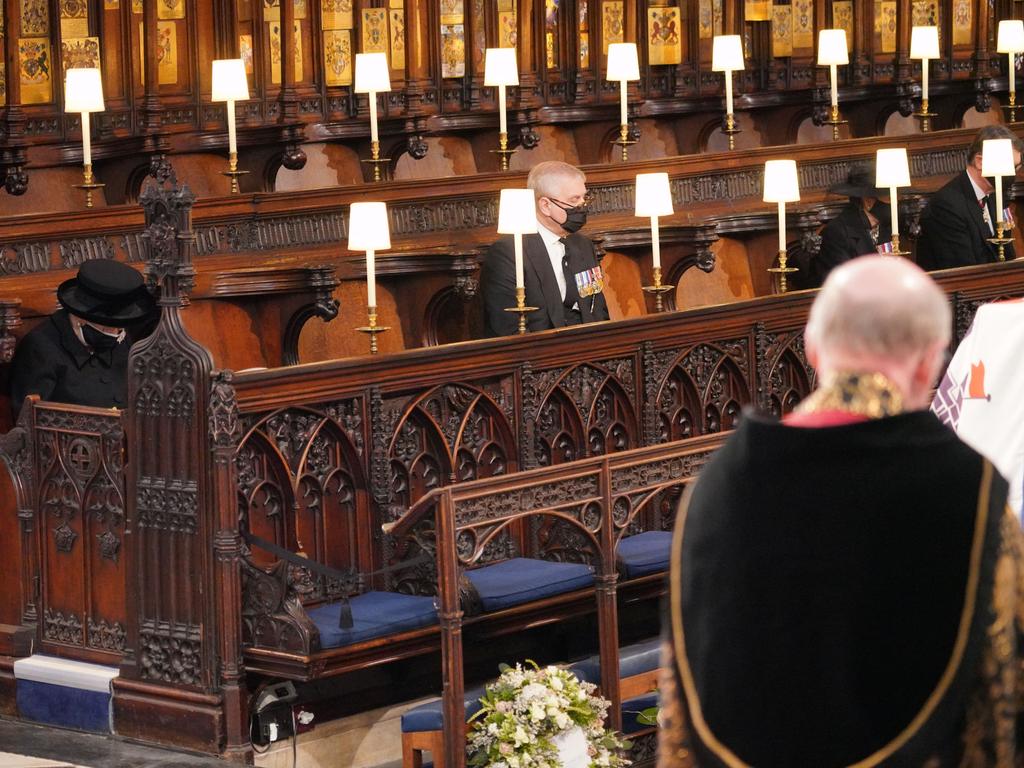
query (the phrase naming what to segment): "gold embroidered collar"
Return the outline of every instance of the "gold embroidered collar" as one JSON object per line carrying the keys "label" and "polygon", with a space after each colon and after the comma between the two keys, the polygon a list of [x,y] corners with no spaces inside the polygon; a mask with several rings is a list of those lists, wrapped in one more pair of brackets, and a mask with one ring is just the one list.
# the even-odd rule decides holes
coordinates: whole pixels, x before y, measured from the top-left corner
{"label": "gold embroidered collar", "polygon": [[838,372],[833,374],[817,389],[797,406],[795,411],[799,413],[813,413],[831,411],[839,411],[857,414],[873,419],[899,414],[903,411],[901,394],[891,382],[881,373],[858,373]]}

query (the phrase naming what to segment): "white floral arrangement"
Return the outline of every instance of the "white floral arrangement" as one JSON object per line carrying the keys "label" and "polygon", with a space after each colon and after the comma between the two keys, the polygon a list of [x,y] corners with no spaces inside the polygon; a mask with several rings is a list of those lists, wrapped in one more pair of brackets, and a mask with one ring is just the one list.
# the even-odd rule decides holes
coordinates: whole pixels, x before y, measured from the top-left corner
{"label": "white floral arrangement", "polygon": [[[531,661],[528,666],[502,667],[502,675],[488,687],[481,701],[481,709],[470,719],[471,727],[467,735],[470,765],[494,768],[572,768],[617,768],[631,764],[621,753],[631,745],[603,726],[609,702],[595,693],[596,685],[579,680],[571,671],[555,666],[539,667]],[[580,751],[573,756],[574,747]]]}

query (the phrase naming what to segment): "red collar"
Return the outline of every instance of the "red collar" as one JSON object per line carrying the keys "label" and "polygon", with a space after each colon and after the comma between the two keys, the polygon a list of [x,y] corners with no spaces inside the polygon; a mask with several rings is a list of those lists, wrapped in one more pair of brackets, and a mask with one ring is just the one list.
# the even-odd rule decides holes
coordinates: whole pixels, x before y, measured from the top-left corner
{"label": "red collar", "polygon": [[797,412],[790,413],[783,418],[783,423],[788,426],[814,428],[841,426],[870,420],[865,415],[839,410],[803,413]]}

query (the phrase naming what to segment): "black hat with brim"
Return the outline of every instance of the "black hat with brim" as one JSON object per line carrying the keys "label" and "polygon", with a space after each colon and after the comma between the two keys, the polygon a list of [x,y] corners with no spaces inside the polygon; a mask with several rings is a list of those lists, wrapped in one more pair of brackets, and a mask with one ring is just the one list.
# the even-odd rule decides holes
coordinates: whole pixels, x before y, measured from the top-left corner
{"label": "black hat with brim", "polygon": [[57,290],[58,301],[68,312],[87,321],[113,327],[121,327],[140,321],[151,314],[155,303],[138,271],[122,263],[107,259],[86,261],[80,267],[77,276],[62,283]]}
{"label": "black hat with brim", "polygon": [[829,187],[829,192],[849,197],[862,198],[868,197],[875,198],[889,195],[889,189],[875,187],[875,175],[874,164],[855,166],[851,168],[846,181]]}

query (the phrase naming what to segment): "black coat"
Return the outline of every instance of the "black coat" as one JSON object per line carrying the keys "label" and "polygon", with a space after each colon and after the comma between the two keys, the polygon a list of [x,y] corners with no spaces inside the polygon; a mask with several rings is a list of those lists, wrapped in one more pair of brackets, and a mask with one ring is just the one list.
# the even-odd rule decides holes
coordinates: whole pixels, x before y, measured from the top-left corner
{"label": "black coat", "polygon": [[[858,200],[852,201],[833,219],[824,227],[821,233],[822,238],[819,252],[811,264],[812,280],[813,286],[820,286],[830,271],[839,265],[859,256],[877,253],[877,247],[871,238],[869,221]],[[879,221],[878,243],[885,243],[891,241],[891,224],[888,204],[876,203],[871,212]]]}
{"label": "black coat", "polygon": [[[986,224],[973,187],[966,171],[964,170],[933,195],[921,216],[921,232],[917,247],[917,264],[926,270],[933,270],[994,262],[998,260],[998,248],[987,241],[992,235]],[[996,220],[994,195],[988,197],[989,213],[993,224]],[[1004,250],[1006,260],[1015,258],[1014,248],[1009,243]]]}
{"label": "black coat", "polygon": [[126,340],[111,350],[96,353],[79,341],[72,329],[68,313],[60,309],[27,334],[17,347],[11,364],[10,383],[11,405],[16,419],[26,395],[37,394],[44,400],[90,406],[124,408],[126,399],[126,375],[130,343]]}
{"label": "black coat", "polygon": [[[524,281],[526,305],[539,308],[527,316],[527,327],[530,332],[609,319],[607,305],[602,292],[579,299],[579,317],[573,312],[566,312],[547,250],[539,233],[523,236]],[[504,309],[516,306],[515,289],[514,241],[512,236],[503,236],[488,249],[481,272],[481,291],[483,300],[485,329],[488,336],[512,335],[518,331],[518,314]],[[565,247],[570,270],[574,275],[599,266],[593,244],[590,240],[578,234],[567,235]]]}

